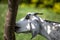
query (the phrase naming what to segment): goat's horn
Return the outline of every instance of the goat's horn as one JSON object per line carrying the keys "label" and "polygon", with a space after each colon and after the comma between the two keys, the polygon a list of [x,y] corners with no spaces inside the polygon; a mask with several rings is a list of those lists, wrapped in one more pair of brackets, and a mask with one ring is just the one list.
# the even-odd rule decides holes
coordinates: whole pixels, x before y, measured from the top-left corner
{"label": "goat's horn", "polygon": [[36,13],[33,15],[43,15],[43,13]]}

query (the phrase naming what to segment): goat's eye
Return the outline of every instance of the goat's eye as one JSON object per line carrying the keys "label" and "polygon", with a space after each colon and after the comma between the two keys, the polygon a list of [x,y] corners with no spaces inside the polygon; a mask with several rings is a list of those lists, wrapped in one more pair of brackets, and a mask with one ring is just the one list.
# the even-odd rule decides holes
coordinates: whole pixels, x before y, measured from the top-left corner
{"label": "goat's eye", "polygon": [[31,15],[30,13],[29,16]]}

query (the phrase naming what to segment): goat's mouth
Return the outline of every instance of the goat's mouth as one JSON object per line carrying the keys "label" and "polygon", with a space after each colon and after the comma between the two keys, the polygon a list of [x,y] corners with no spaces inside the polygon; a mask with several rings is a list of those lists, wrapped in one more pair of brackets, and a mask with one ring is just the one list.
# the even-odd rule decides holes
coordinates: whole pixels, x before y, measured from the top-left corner
{"label": "goat's mouth", "polygon": [[15,31],[16,33],[19,28],[20,30],[20,27],[15,26]]}

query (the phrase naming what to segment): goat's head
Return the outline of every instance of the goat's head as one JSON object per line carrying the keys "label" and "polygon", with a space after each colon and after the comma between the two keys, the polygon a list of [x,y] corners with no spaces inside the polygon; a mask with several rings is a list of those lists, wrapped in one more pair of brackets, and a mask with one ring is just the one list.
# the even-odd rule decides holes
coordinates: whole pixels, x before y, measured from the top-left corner
{"label": "goat's head", "polygon": [[[31,22],[33,20],[39,20],[37,16],[38,15],[42,15],[44,13],[39,13],[31,12],[33,13],[30,12],[26,15],[27,16],[21,19],[17,22],[16,23],[15,32],[19,33],[23,32],[30,31],[30,27],[29,20]],[[28,29],[27,27],[28,25]]]}

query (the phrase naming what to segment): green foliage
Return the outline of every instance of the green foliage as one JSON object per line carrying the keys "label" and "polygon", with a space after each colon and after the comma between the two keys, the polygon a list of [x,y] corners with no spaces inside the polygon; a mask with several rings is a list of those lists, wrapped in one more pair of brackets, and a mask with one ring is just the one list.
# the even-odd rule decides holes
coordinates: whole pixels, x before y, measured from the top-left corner
{"label": "green foliage", "polygon": [[40,0],[31,0],[32,3],[36,3]]}
{"label": "green foliage", "polygon": [[43,0],[42,2],[46,5],[50,5],[53,4],[53,0]]}
{"label": "green foliage", "polygon": [[5,4],[8,3],[8,0],[1,0],[1,3]]}
{"label": "green foliage", "polygon": [[54,12],[59,13],[60,15],[60,3],[55,3],[53,8]]}

